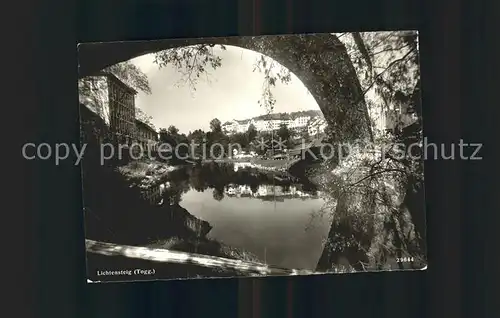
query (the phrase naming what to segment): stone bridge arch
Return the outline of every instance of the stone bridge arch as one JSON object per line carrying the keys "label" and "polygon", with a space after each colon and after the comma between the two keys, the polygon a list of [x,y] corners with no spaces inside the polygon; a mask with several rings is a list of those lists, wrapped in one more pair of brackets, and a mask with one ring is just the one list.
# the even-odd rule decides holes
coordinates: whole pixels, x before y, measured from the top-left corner
{"label": "stone bridge arch", "polygon": [[111,65],[131,59],[145,54],[158,52],[163,50],[198,44],[220,44],[240,47],[255,51],[271,58],[287,68],[299,78],[307,88],[315,99],[324,115],[330,131],[330,139],[335,142],[346,142],[358,139],[365,139],[371,136],[370,120],[366,106],[363,92],[355,70],[344,46],[337,36],[330,34],[312,34],[308,35],[294,35],[242,37],[210,38],[125,42],[119,46],[114,43],[102,43],[82,44],[78,46],[79,68],[79,78],[91,75]]}

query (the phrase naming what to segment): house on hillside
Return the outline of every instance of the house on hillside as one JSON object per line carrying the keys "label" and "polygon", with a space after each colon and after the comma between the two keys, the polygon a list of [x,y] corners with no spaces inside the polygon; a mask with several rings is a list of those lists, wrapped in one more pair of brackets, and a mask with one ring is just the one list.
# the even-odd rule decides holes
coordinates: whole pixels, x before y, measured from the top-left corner
{"label": "house on hillside", "polygon": [[236,132],[239,133],[243,133],[247,132],[249,127],[250,127],[251,121],[252,120],[247,119],[245,120],[235,120],[236,124]]}
{"label": "house on hillside", "polygon": [[299,116],[295,117],[289,126],[289,128],[294,129],[302,128],[307,126],[307,124],[311,118],[311,116]]}
{"label": "house on hillside", "polygon": [[228,121],[222,124],[221,127],[223,132],[227,134],[231,134],[236,132],[238,124],[235,120],[231,120],[233,121]]}
{"label": "house on hillside", "polygon": [[311,110],[309,111],[303,111],[291,113],[277,113],[267,114],[244,120],[234,120],[225,122],[222,126],[223,131],[228,134],[243,133],[247,131],[252,124],[255,127],[257,131],[271,131],[279,130],[283,124],[290,129],[298,130],[299,129],[307,129],[308,123],[313,119],[318,117],[323,118],[321,111]]}

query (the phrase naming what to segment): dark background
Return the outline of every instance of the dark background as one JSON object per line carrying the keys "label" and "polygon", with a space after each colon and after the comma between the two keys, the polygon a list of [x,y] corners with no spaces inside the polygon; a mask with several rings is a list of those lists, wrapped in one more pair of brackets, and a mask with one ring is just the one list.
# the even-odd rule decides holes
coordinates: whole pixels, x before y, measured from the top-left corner
{"label": "dark background", "polygon": [[[6,193],[14,202],[3,206],[3,223],[9,231],[15,217],[21,217],[20,229],[7,236],[1,264],[8,266],[1,276],[16,286],[4,299],[14,307],[16,317],[121,317],[334,317],[493,317],[494,295],[492,289],[497,287],[493,272],[499,268],[492,260],[497,257],[499,240],[491,238],[496,228],[492,218],[499,211],[494,169],[485,169],[485,163],[493,161],[495,114],[498,103],[497,51],[485,48],[487,41],[497,37],[492,26],[495,1],[468,2],[427,0],[344,1],[220,1],[100,0],[62,1],[49,0],[23,5],[19,11],[3,10],[13,23],[2,28],[14,36],[6,42],[4,68],[13,68],[12,75],[5,76],[10,85],[4,91],[4,108],[15,115],[4,114],[4,140],[22,136],[9,158],[22,165],[18,168],[5,167],[7,187],[20,186],[19,197]],[[77,70],[76,43],[87,41],[138,40],[162,38],[316,32],[333,32],[383,30],[390,29],[420,29],[421,37],[424,133],[433,142],[457,143],[460,137],[469,142],[484,142],[482,162],[426,161],[426,189],[428,216],[429,264],[428,271],[358,274],[327,277],[306,277],[86,285],[81,203],[80,172],[70,159],[57,166],[51,161],[23,161],[20,152],[22,142],[78,143]],[[19,306],[13,300],[19,296]]]}

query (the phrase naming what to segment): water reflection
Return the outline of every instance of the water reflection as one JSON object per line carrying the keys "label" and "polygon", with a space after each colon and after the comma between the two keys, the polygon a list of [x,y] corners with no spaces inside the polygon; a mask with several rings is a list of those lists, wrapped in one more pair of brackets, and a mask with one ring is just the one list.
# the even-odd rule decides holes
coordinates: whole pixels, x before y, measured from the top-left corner
{"label": "water reflection", "polygon": [[250,185],[234,185],[230,184],[225,189],[225,195],[232,197],[241,197],[258,198],[262,200],[273,200],[275,199],[281,201],[291,198],[295,198],[308,199],[319,198],[320,192],[318,191],[306,190],[300,185],[283,186],[267,184],[257,186],[252,188]]}
{"label": "water reflection", "polygon": [[208,237],[224,243],[233,247],[242,249],[252,253],[264,262],[286,268],[305,269],[314,270],[321,255],[323,247],[323,242],[327,235],[330,226],[329,215],[325,214],[323,218],[314,218],[311,225],[311,215],[322,209],[324,201],[319,198],[303,200],[299,198],[289,198],[278,200],[261,200],[251,197],[226,196],[223,200],[218,201],[213,199],[214,191],[209,189],[201,192],[194,190],[188,191],[183,197],[181,205],[195,216],[210,223],[214,228],[208,233]]}
{"label": "water reflection", "polygon": [[163,182],[147,189],[142,189],[142,197],[151,204],[178,203],[183,200],[183,194],[191,190],[202,192],[212,188],[213,200],[220,201],[227,197],[242,197],[257,198],[263,200],[283,200],[291,198],[308,199],[318,198],[320,193],[315,186],[305,180],[300,181],[289,175],[282,173],[278,174],[265,171],[248,166],[232,164],[211,163],[203,166],[184,166],[170,173]]}
{"label": "water reflection", "polygon": [[306,182],[299,183],[293,177],[265,172],[248,167],[239,167],[235,170],[233,165],[217,164],[211,164],[202,166],[186,166],[172,172],[165,181],[144,193],[144,197],[154,205],[169,206],[178,204],[194,216],[209,223],[213,227],[207,236],[236,248],[240,248],[254,254],[266,263],[289,268],[300,268],[314,270],[323,249],[323,241],[328,233],[329,223],[326,217],[314,219],[315,226],[311,226],[311,217],[325,205],[318,190]]}

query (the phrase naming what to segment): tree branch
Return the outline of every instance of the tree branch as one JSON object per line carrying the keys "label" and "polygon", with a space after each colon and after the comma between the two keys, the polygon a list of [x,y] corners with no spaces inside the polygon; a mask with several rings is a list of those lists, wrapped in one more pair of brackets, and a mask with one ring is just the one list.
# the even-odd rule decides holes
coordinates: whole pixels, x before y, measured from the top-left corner
{"label": "tree branch", "polygon": [[401,58],[395,60],[390,63],[382,72],[375,76],[375,77],[371,84],[365,89],[363,93],[363,97],[373,86],[382,75],[386,72],[393,66],[398,63],[404,61],[410,54],[410,53],[414,52],[414,49],[411,49]]}
{"label": "tree branch", "polygon": [[355,186],[356,185],[364,181],[369,178],[371,178],[377,175],[389,172],[399,172],[404,174],[408,174],[408,172],[404,170],[400,169],[384,169],[372,173],[353,183],[346,185],[349,187]]}

